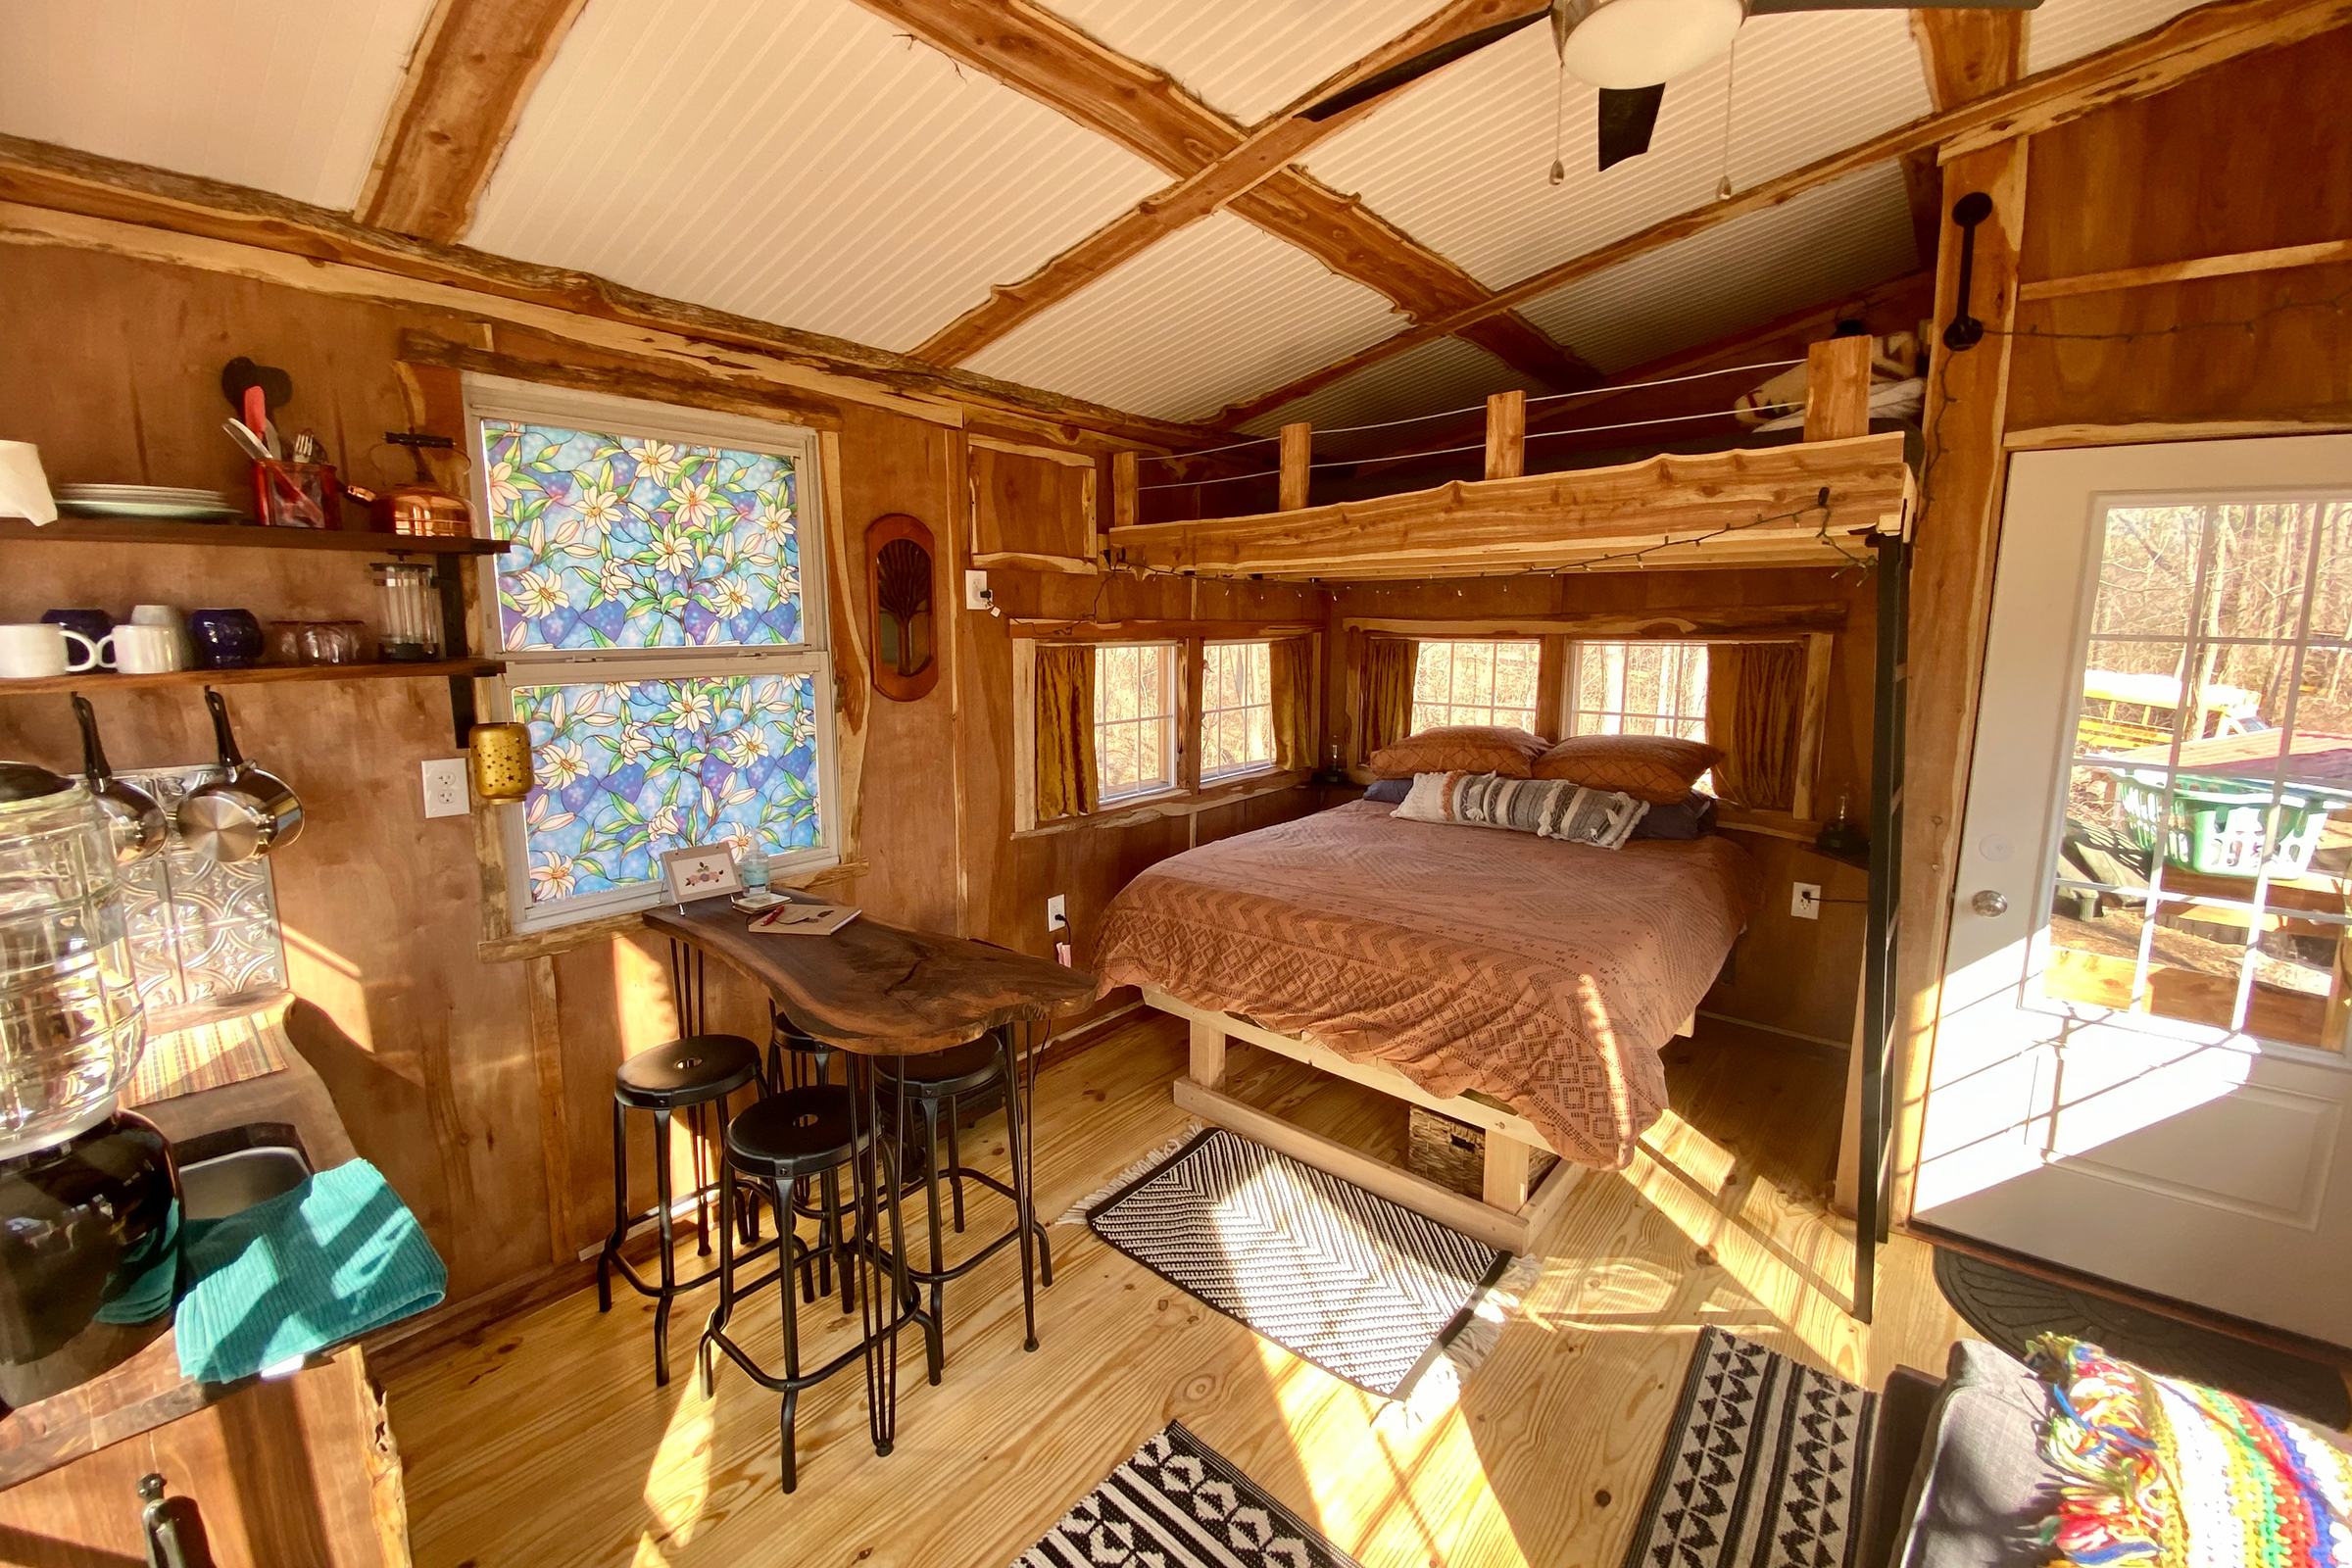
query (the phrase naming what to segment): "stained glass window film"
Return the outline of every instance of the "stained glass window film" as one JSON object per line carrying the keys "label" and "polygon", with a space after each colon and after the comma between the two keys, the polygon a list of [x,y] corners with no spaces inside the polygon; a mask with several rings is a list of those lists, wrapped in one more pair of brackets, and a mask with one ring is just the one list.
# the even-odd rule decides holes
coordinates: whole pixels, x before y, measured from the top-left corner
{"label": "stained glass window film", "polygon": [[629,888],[659,879],[661,854],[686,846],[725,842],[739,855],[757,843],[770,855],[821,845],[814,674],[801,671],[514,686],[514,712],[533,733],[535,784],[524,808],[531,904],[539,906]]}
{"label": "stained glass window film", "polygon": [[796,463],[786,456],[486,417],[480,424],[491,533],[513,547],[495,560],[501,645],[508,651],[580,651],[794,645],[804,641]]}

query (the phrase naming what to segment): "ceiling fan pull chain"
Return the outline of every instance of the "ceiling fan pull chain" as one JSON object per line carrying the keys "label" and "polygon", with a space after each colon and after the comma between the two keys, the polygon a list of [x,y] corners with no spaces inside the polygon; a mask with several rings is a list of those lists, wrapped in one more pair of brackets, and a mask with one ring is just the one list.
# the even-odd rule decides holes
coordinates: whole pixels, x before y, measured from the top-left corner
{"label": "ceiling fan pull chain", "polygon": [[1549,170],[1549,183],[1553,186],[1561,185],[1565,177],[1563,151],[1564,100],[1567,72],[1563,52],[1556,79],[1555,102],[1554,157]]}
{"label": "ceiling fan pull chain", "polygon": [[1735,192],[1729,170],[1732,148],[1736,78],[1737,35],[1726,54],[1727,79],[1722,150],[1722,173],[1716,192],[1716,200],[1729,200]]}

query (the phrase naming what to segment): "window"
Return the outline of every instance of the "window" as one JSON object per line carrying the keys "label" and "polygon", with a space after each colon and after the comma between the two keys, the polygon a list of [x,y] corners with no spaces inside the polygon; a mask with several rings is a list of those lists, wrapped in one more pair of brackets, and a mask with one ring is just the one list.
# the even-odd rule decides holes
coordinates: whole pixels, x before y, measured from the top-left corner
{"label": "window", "polygon": [[1708,656],[1704,643],[1582,641],[1576,644],[1572,679],[1573,705],[1570,727],[1571,734],[1657,734],[1696,740],[1706,739]]}
{"label": "window", "polygon": [[1105,803],[1173,788],[1177,782],[1175,732],[1177,657],[1174,644],[1102,645],[1096,649],[1096,698],[1095,726],[1100,803]]}
{"label": "window", "polygon": [[1538,729],[1538,694],[1542,642],[1531,640],[1421,641],[1417,643],[1411,723],[1414,732],[1446,725],[1502,725],[1533,731]]}
{"label": "window", "polygon": [[539,930],[662,902],[661,855],[687,845],[726,842],[740,854],[758,843],[785,873],[833,862],[841,850],[832,810],[832,683],[814,531],[799,526],[816,492],[815,441],[808,432],[753,420],[485,378],[467,378],[479,514],[511,550],[484,562],[513,717],[531,727],[536,780],[521,812],[507,812],[514,927]]}
{"label": "window", "polygon": [[1201,728],[1201,778],[1218,779],[1272,766],[1275,759],[1270,644],[1264,642],[1210,644],[1204,649]]}

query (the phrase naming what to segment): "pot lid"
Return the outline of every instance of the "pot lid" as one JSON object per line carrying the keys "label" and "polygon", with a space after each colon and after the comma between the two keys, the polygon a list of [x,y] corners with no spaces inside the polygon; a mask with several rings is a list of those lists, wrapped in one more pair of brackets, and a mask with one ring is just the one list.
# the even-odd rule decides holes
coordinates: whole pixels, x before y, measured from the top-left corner
{"label": "pot lid", "polygon": [[0,760],[0,805],[12,805],[56,795],[74,787],[77,782],[36,765],[24,762]]}

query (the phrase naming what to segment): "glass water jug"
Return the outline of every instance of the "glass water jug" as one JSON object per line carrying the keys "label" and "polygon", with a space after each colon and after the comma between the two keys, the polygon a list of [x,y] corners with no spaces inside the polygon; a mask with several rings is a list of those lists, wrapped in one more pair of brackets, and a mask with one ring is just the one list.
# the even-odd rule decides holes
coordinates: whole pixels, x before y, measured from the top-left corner
{"label": "glass water jug", "polygon": [[83,784],[22,762],[0,762],[0,1160],[73,1137],[108,1114],[138,1061],[146,1041],[120,884],[103,816]]}

